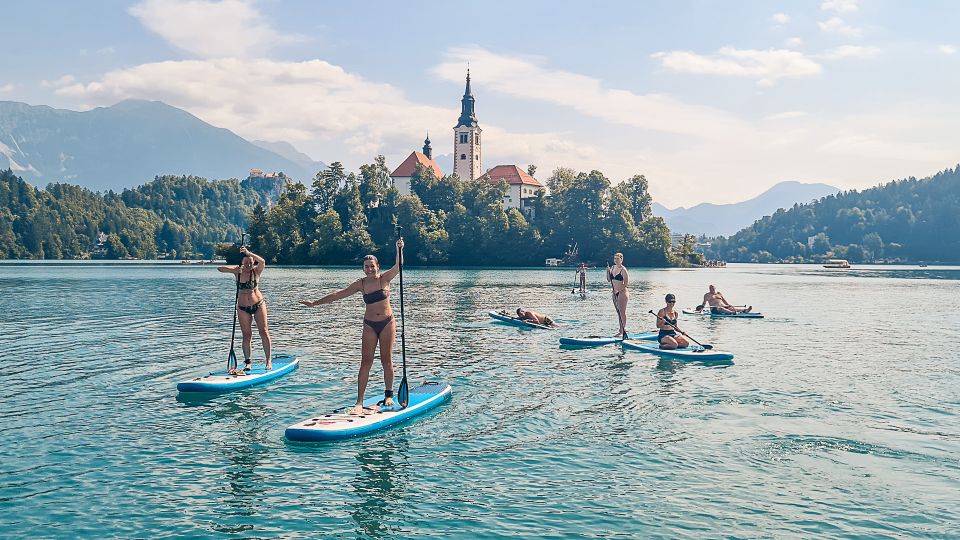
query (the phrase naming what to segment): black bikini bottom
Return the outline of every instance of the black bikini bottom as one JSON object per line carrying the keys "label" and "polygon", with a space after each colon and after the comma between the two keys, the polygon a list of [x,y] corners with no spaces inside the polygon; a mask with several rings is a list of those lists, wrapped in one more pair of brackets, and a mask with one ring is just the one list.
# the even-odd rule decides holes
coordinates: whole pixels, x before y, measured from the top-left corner
{"label": "black bikini bottom", "polygon": [[363,320],[364,324],[368,325],[372,329],[373,329],[378,337],[379,337],[382,332],[393,320],[393,316],[391,315],[385,319],[378,321],[372,321],[365,318]]}
{"label": "black bikini bottom", "polygon": [[264,299],[261,300],[254,304],[250,306],[238,306],[238,310],[239,309],[251,315],[255,315],[258,311],[261,306],[264,302]]}

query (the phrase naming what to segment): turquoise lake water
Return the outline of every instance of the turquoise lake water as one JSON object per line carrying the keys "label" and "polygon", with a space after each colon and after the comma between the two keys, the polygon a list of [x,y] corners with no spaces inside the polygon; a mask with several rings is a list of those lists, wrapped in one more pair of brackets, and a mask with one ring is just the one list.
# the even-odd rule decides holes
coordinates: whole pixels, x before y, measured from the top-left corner
{"label": "turquoise lake water", "polygon": [[[737,355],[732,365],[681,364],[613,347],[560,350],[558,337],[614,333],[617,320],[600,270],[592,270],[587,298],[572,294],[573,269],[485,270],[404,269],[409,379],[444,377],[454,386],[454,398],[429,416],[365,438],[315,445],[285,443],[283,429],[305,417],[353,403],[363,303],[359,297],[309,310],[295,300],[318,297],[361,276],[359,269],[267,268],[261,282],[271,313],[275,351],[297,353],[301,369],[269,385],[201,400],[177,397],[176,381],[222,368],[228,349],[234,292],[232,279],[207,266],[73,263],[0,264],[1,349],[6,353],[0,408],[0,537],[338,537],[342,538],[505,537],[946,537],[956,535],[960,521],[960,345],[959,268],[861,267],[842,272],[811,266],[732,265],[724,269],[631,270],[630,331],[648,330],[666,292],[676,293],[679,307],[693,307],[712,282],[734,303],[750,303],[768,316],[763,321],[681,317],[682,326],[695,338]],[[486,311],[521,305],[547,312],[566,326],[559,331],[524,330],[491,322]],[[369,392],[382,392],[382,372],[376,362]]]}

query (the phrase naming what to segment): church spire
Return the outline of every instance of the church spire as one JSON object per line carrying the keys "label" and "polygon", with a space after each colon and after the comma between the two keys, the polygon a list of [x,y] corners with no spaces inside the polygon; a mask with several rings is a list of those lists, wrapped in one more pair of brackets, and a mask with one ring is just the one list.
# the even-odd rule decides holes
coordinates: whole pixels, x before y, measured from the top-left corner
{"label": "church spire", "polygon": [[427,131],[426,139],[424,140],[423,153],[428,159],[432,159],[432,153],[431,142],[429,137],[429,133]]}
{"label": "church spire", "polygon": [[467,126],[473,127],[478,125],[474,107],[475,105],[475,99],[472,94],[471,85],[470,73],[468,68],[467,72],[465,90],[462,100],[462,110],[456,127]]}

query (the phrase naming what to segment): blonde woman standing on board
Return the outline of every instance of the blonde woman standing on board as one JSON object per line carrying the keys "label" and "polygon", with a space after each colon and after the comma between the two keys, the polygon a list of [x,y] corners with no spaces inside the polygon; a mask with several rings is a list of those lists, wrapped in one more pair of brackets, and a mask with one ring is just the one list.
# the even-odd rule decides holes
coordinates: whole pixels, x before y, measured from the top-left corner
{"label": "blonde woman standing on board", "polygon": [[627,288],[629,284],[629,274],[623,263],[623,254],[619,252],[615,254],[613,259],[614,263],[612,267],[608,266],[607,273],[607,281],[611,283],[612,287],[612,299],[618,315],[619,323],[619,332],[615,337],[625,339],[627,336],[626,329],[628,293]]}

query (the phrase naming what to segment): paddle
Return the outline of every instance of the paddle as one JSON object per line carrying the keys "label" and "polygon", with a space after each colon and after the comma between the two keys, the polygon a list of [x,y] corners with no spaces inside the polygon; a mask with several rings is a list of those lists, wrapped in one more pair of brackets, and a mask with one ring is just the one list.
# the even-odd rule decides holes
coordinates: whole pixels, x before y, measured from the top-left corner
{"label": "paddle", "polygon": [[[233,326],[231,338],[230,350],[227,361],[227,369],[228,373],[236,371],[237,365],[237,358],[235,352],[235,334],[238,316],[237,311],[239,297],[240,283],[240,273],[238,272],[236,276],[236,286],[235,305],[233,309]],[[243,246],[245,237],[245,233],[242,233],[240,246]]]}
{"label": "paddle", "polygon": [[[398,257],[400,292],[401,349],[403,369],[403,376],[398,391],[397,397],[401,408],[406,408],[409,402],[409,392],[406,367],[405,348],[404,304],[403,285],[403,257],[402,250],[399,250]],[[402,239],[402,226],[396,225],[398,239]]]}
{"label": "paddle", "polygon": [[655,315],[657,318],[673,328],[678,332],[688,338],[701,347],[705,350],[713,349],[713,346],[709,344],[703,344],[693,338],[688,334],[675,326],[662,317],[661,317],[651,310],[648,311],[648,312]]}

